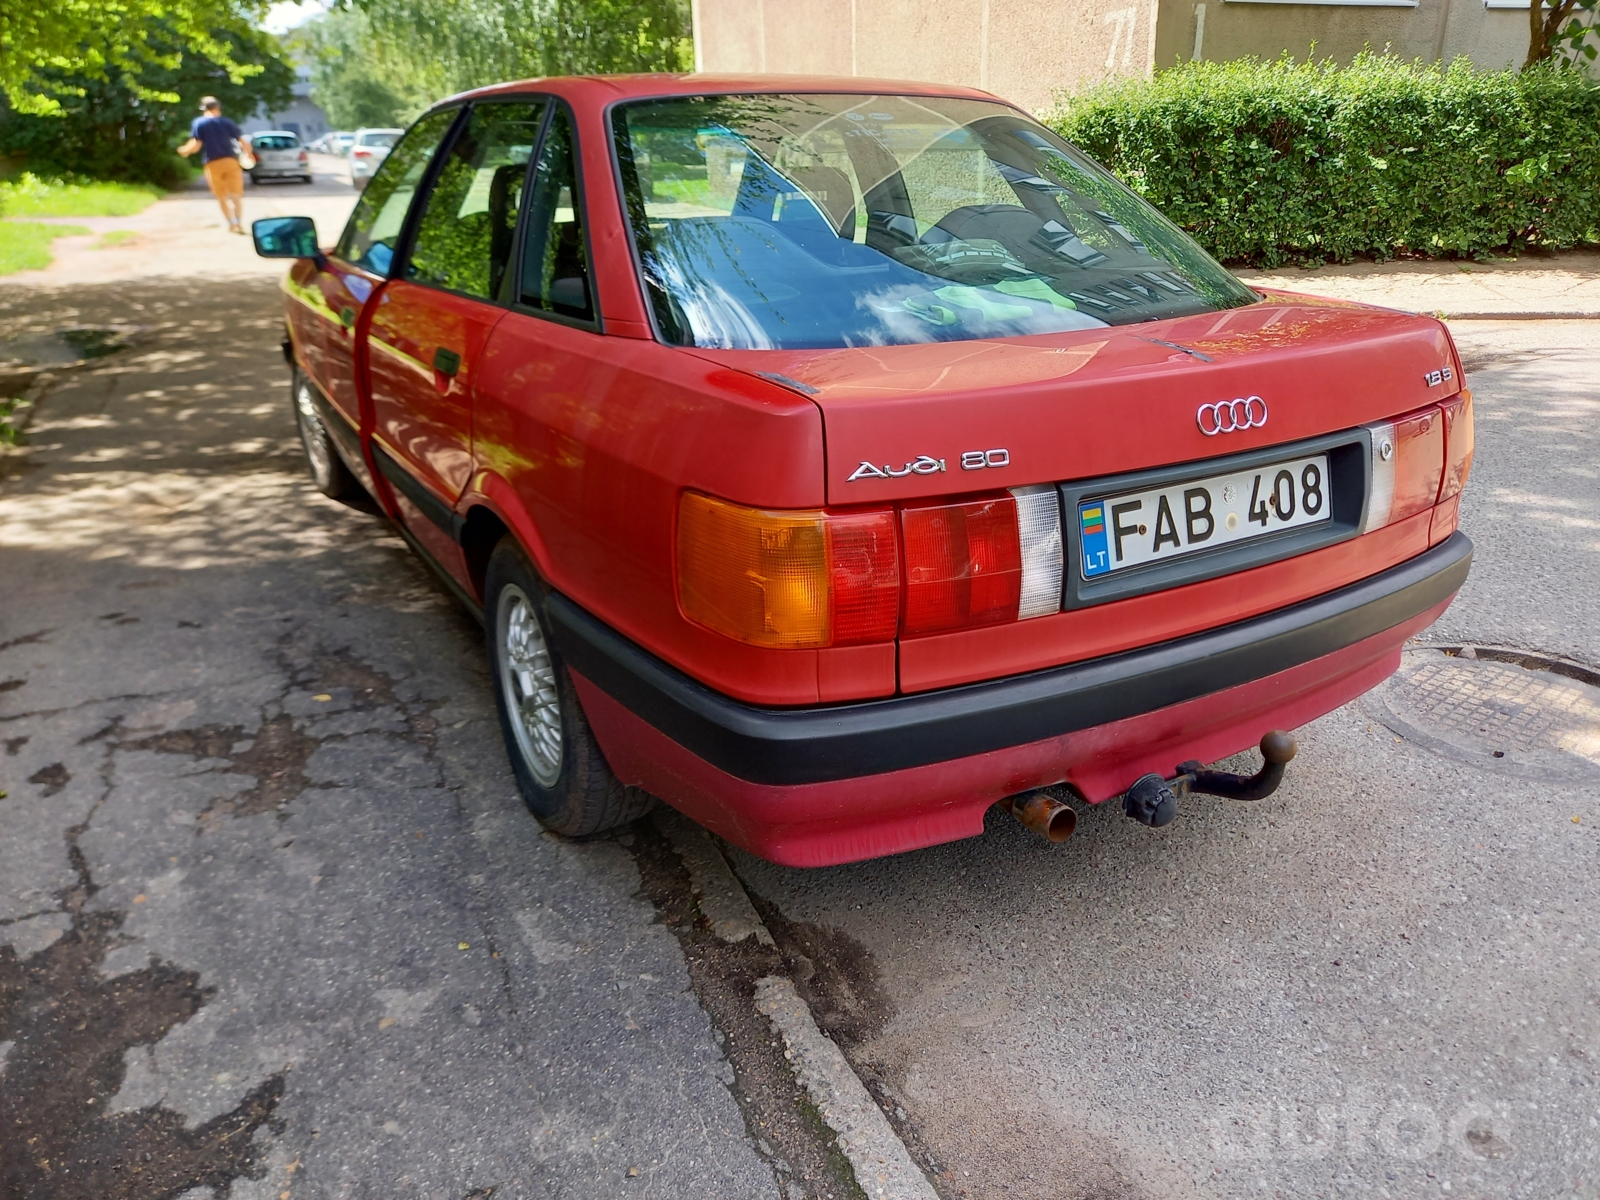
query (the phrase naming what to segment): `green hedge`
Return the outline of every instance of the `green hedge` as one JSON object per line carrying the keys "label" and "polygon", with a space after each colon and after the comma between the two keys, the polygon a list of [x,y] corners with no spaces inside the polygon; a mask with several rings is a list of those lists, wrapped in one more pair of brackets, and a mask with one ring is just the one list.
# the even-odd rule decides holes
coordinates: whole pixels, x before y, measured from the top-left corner
{"label": "green hedge", "polygon": [[1582,71],[1555,69],[1483,72],[1461,59],[1448,68],[1366,53],[1348,67],[1289,60],[1190,64],[1137,80],[1116,82],[1063,102],[1046,123],[1106,165],[1224,261],[1267,267],[1413,254],[1480,257],[1499,251],[1600,243],[1600,91]]}

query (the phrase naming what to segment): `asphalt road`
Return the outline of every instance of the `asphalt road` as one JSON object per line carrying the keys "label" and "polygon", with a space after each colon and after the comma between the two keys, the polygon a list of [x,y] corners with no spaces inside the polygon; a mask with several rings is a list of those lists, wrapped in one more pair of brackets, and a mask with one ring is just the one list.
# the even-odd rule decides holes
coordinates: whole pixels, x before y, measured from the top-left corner
{"label": "asphalt road", "polygon": [[[732,955],[701,939],[685,873],[654,820],[618,838],[575,844],[542,835],[519,804],[500,746],[477,631],[378,518],[319,498],[302,475],[278,349],[278,298],[270,282],[199,283],[187,278],[0,295],[0,341],[80,325],[130,326],[127,348],[59,375],[0,487],[0,812],[0,1197],[814,1197],[856,1195],[749,1001],[753,976],[788,971],[947,1197],[1483,1196],[1599,1196],[1596,786],[1537,781],[1395,736],[1363,701],[1312,725],[1281,793],[1255,806],[1200,799],[1160,832],[1090,809],[1073,840],[1053,849],[997,814],[984,837],[876,863],[805,873],[734,859],[780,946],[766,958]],[[1537,649],[1600,668],[1599,336],[1591,323],[1461,326],[1479,406],[1479,459],[1462,518],[1480,553],[1463,597],[1428,638]]]}

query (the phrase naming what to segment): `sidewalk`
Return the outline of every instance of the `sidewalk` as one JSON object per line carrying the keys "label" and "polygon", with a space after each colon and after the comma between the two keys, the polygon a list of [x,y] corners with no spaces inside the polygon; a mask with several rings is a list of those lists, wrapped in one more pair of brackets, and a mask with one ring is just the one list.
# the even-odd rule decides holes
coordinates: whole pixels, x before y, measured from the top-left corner
{"label": "sidewalk", "polygon": [[[20,272],[3,278],[4,288],[41,287],[185,276],[221,280],[251,277],[279,278],[286,268],[281,261],[257,258],[250,239],[229,234],[219,207],[201,179],[185,190],[165,197],[138,214],[124,217],[31,217],[18,220],[88,227],[91,235],[60,237],[53,242],[54,262],[42,270]],[[245,186],[244,223],[271,216],[304,215],[314,218],[324,245],[336,241],[359,195],[350,185],[342,159],[318,155],[313,159],[314,183],[277,182]],[[140,235],[109,248],[100,244],[102,234],[123,229]]]}
{"label": "sidewalk", "polygon": [[1454,261],[1404,261],[1334,265],[1311,269],[1288,268],[1271,272],[1245,271],[1235,272],[1250,286],[1279,289],[1441,315],[1450,320],[1600,319],[1600,251],[1579,250],[1548,254],[1529,254],[1515,260],[1481,263]]}

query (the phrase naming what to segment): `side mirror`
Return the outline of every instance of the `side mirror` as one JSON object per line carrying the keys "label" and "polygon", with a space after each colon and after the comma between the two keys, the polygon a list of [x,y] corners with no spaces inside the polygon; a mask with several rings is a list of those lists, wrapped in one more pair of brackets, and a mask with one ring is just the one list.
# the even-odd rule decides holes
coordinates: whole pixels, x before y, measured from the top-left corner
{"label": "side mirror", "polygon": [[252,225],[252,237],[257,255],[269,258],[311,258],[320,269],[326,266],[326,260],[319,247],[314,220],[308,217],[293,216],[255,220]]}

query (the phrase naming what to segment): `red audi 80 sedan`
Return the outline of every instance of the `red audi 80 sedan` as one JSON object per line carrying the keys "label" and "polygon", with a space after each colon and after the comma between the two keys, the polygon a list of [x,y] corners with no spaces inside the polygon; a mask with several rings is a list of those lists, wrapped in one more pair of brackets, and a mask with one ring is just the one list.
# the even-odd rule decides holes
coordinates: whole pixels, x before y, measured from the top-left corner
{"label": "red audi 80 sedan", "polygon": [[[483,624],[509,756],[527,805],[549,829],[580,836],[633,819],[655,796],[756,855],[791,865],[839,864],[978,834],[995,803],[1057,839],[1071,830],[1069,796],[1163,825],[1189,791],[1255,799],[1274,788],[1295,745],[1286,733],[1369,690],[1395,670],[1403,643],[1440,616],[1465,579],[1472,551],[1456,520],[1473,450],[1472,403],[1450,335],[1435,318],[1248,288],[1109,173],[1019,109],[974,89],[861,79],[689,76],[551,78],[491,87],[442,101],[401,136],[330,249],[306,217],[257,221],[257,251],[294,260],[283,286],[293,401],[314,482],[333,497],[366,491]],[[1266,765],[1247,778],[1200,767],[1260,743]]]}

